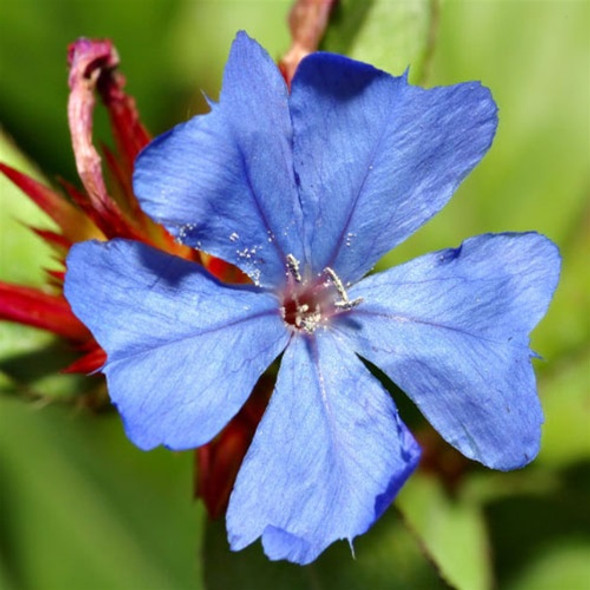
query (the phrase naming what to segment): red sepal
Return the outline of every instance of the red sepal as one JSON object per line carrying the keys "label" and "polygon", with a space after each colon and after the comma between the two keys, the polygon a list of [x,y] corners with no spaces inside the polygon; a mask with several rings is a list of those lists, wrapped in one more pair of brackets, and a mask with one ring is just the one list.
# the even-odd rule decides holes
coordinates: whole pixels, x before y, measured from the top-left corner
{"label": "red sepal", "polygon": [[89,331],[73,314],[67,301],[62,295],[53,295],[45,293],[38,289],[0,282],[0,319],[11,321],[47,330],[55,334],[74,341],[85,342],[91,338]]}
{"label": "red sepal", "polygon": [[196,465],[196,495],[202,499],[211,518],[217,518],[224,514],[238,472],[262,416],[265,410],[276,379],[268,375],[263,375],[259,380],[247,402],[240,411],[213,441],[197,449],[195,457]]}
{"label": "red sepal", "polygon": [[60,255],[65,256],[72,245],[72,241],[65,237],[63,235],[53,231],[29,226],[29,229],[44,240],[49,245],[57,251]]}
{"label": "red sepal", "polygon": [[81,241],[88,238],[89,233],[97,233],[91,231],[89,221],[84,214],[71,204],[60,194],[47,187],[28,176],[5,164],[0,163],[0,171],[19,188],[41,209],[58,225],[66,238],[72,242]]}
{"label": "red sepal", "polygon": [[[110,41],[93,41],[81,39],[69,46],[68,60],[70,65],[69,80],[70,92],[68,102],[68,117],[75,159],[78,172],[84,186],[90,207],[93,211],[92,219],[108,238],[119,237],[141,240],[141,235],[137,227],[137,223],[127,218],[107,191],[101,167],[101,158],[92,142],[93,116],[95,101],[94,93],[101,75],[108,75],[119,63],[118,56]],[[88,207],[84,207],[85,211],[90,215]]]}
{"label": "red sepal", "polygon": [[63,370],[64,373],[76,373],[91,374],[101,369],[106,362],[107,356],[103,349],[99,347],[97,343],[93,343],[92,349],[83,356],[75,361]]}
{"label": "red sepal", "polygon": [[221,259],[209,256],[203,256],[203,263],[206,269],[214,276],[224,282],[235,284],[245,284],[250,282],[248,276],[235,266]]}
{"label": "red sepal", "polygon": [[108,111],[113,136],[127,176],[131,178],[135,159],[141,150],[151,141],[151,137],[141,122],[136,107],[135,100],[123,91],[126,82],[124,76],[113,68],[107,68],[102,73],[97,82],[97,88]]}

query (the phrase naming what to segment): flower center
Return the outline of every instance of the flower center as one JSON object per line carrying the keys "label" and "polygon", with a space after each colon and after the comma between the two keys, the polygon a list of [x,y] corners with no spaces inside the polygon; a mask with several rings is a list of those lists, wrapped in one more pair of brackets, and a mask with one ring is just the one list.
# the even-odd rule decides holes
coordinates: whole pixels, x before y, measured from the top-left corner
{"label": "flower center", "polygon": [[299,261],[290,253],[287,257],[287,269],[288,281],[283,293],[281,311],[284,321],[290,328],[311,334],[320,326],[325,326],[334,315],[351,310],[362,302],[362,297],[354,300],[349,299],[344,285],[333,269],[327,266],[320,275],[311,280],[304,279],[301,275]]}

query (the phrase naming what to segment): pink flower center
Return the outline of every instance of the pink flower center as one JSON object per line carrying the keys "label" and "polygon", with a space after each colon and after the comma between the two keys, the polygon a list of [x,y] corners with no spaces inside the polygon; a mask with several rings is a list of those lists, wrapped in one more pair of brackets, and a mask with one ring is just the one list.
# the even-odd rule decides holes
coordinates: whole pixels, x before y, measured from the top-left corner
{"label": "pink flower center", "polygon": [[326,326],[334,315],[349,311],[361,303],[362,299],[349,300],[345,287],[332,268],[327,267],[322,274],[311,280],[302,278],[299,267],[299,261],[292,255],[287,255],[288,281],[282,296],[281,314],[286,324],[292,329],[312,334],[319,326]]}

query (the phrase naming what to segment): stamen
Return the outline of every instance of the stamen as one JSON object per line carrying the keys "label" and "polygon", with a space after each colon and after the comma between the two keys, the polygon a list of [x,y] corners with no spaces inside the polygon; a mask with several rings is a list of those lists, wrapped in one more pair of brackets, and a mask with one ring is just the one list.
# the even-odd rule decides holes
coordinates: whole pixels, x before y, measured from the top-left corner
{"label": "stamen", "polygon": [[312,335],[320,327],[327,327],[332,317],[338,313],[351,310],[364,300],[360,297],[353,300],[349,298],[344,284],[332,268],[326,267],[322,273],[313,280],[303,279],[300,269],[300,261],[292,254],[288,254],[286,257],[287,275],[288,280],[282,295],[282,304],[280,310],[284,322],[293,329]]}
{"label": "stamen", "polygon": [[301,283],[302,279],[300,272],[300,265],[299,261],[295,258],[293,254],[287,254],[286,259],[287,266],[288,270],[294,278],[296,282]]}
{"label": "stamen", "polygon": [[363,297],[359,297],[353,300],[341,301],[336,301],[334,304],[336,308],[346,311],[353,309],[364,301]]}
{"label": "stamen", "polygon": [[303,304],[298,310],[295,320],[296,327],[303,330],[309,334],[312,334],[320,324],[322,320],[321,312],[316,304],[315,310],[310,313],[308,304]]}
{"label": "stamen", "polygon": [[344,285],[341,280],[333,269],[327,266],[324,271],[336,289],[339,295],[341,300],[334,302],[334,306],[342,310],[350,310],[362,303],[363,299],[362,296],[353,300],[350,300],[346,292]]}

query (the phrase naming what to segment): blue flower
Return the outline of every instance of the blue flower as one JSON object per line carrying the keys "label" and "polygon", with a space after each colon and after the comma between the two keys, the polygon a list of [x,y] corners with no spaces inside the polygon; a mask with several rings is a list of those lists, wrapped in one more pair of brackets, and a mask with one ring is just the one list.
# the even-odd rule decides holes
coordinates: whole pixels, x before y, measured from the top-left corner
{"label": "blue flower", "polygon": [[260,537],[268,557],[306,564],[337,539],[351,540],[368,529],[385,510],[419,461],[419,447],[401,420],[392,399],[360,359],[374,363],[412,399],[440,434],[463,454],[490,467],[505,470],[525,466],[538,452],[542,415],[530,358],[529,333],[545,313],[557,282],[560,263],[556,246],[537,233],[482,235],[466,240],[460,247],[429,254],[379,274],[364,277],[381,256],[408,237],[445,205],[460,182],[487,152],[497,127],[496,107],[488,90],[476,82],[424,90],[367,65],[336,55],[316,53],[303,60],[288,91],[272,60],[257,43],[241,32],[232,46],[218,105],[154,140],[137,159],[133,185],[144,210],[184,243],[235,264],[250,276],[254,285],[232,286],[220,283],[199,266],[133,241],[88,242],[72,247],[64,291],[76,315],[88,326],[109,357],[104,369],[111,397],[122,415],[129,438],[143,450],[163,444],[173,449],[194,448],[211,440],[241,408],[261,374],[282,354],[276,388],[238,474],[226,516],[231,547],[238,551]]}

